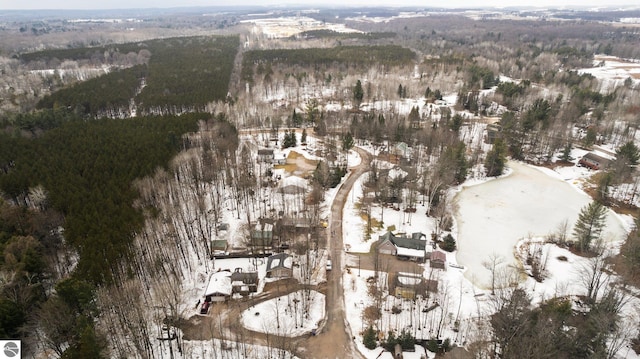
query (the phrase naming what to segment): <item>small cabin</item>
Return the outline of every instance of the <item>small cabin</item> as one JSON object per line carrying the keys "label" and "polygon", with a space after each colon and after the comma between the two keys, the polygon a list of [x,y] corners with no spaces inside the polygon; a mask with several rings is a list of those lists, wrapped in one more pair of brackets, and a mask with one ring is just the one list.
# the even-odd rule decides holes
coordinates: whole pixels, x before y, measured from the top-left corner
{"label": "small cabin", "polygon": [[589,152],[582,157],[579,161],[579,165],[589,168],[593,170],[598,170],[606,168],[610,164],[611,160],[607,158],[598,155],[592,152]]}

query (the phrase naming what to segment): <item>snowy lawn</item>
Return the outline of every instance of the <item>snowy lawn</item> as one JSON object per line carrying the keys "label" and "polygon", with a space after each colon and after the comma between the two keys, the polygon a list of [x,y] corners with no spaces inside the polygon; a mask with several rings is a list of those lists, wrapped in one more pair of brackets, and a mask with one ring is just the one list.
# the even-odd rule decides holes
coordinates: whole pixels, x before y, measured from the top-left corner
{"label": "snowy lawn", "polygon": [[[325,312],[325,296],[318,292],[311,290],[307,299],[303,290],[266,301],[260,303],[246,310],[241,317],[241,321],[246,328],[252,330],[259,332],[292,337],[298,336],[309,333],[314,329],[318,327],[318,323],[324,318]],[[305,311],[305,306],[309,309]]]}

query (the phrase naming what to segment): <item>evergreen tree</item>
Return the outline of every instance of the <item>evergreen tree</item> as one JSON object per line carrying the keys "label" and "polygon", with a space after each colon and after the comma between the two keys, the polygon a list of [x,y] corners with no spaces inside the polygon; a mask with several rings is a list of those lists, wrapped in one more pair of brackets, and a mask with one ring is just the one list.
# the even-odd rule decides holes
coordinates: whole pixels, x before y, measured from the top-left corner
{"label": "evergreen tree", "polygon": [[369,326],[365,331],[363,334],[363,343],[366,348],[372,350],[376,348],[377,346],[376,337],[376,333],[372,326]]}
{"label": "evergreen tree", "polygon": [[352,135],[351,132],[347,132],[347,134],[343,136],[342,142],[343,146],[343,148],[345,151],[349,151],[354,145],[354,140]]}
{"label": "evergreen tree", "polygon": [[355,106],[353,107],[359,108],[360,103],[361,104],[364,97],[364,93],[361,82],[360,80],[357,80],[356,84],[353,91],[353,94]]}
{"label": "evergreen tree", "polygon": [[429,88],[431,87],[427,87],[425,91],[425,95],[424,95],[427,100],[429,99],[432,93],[431,89]]}
{"label": "evergreen tree", "polygon": [[420,120],[420,116],[418,106],[413,106],[408,116],[409,121],[412,122],[418,121]]}
{"label": "evergreen tree", "polygon": [[580,212],[579,217],[575,225],[573,233],[581,251],[586,251],[590,250],[593,241],[598,239],[603,231],[606,224],[606,208],[600,201],[594,201],[582,208]]}
{"label": "evergreen tree", "polygon": [[458,141],[457,143],[446,148],[443,154],[440,158],[438,162],[439,171],[441,172],[441,176],[449,181],[456,183],[463,183],[466,179],[468,168],[468,162],[466,158],[466,147],[463,141]]}
{"label": "evergreen tree", "polygon": [[291,120],[292,125],[295,127],[299,127],[301,126],[303,121],[303,117],[297,113],[295,109],[294,109]]}
{"label": "evergreen tree", "polygon": [[618,159],[625,160],[626,164],[634,166],[637,165],[640,159],[640,151],[636,145],[631,141],[629,141],[615,151]]}
{"label": "evergreen tree", "polygon": [[568,162],[574,159],[571,157],[572,143],[570,142],[568,142],[563,149],[563,151],[560,157],[560,160],[564,162]]}
{"label": "evergreen tree", "polygon": [[452,252],[456,250],[456,244],[455,240],[450,233],[446,235],[442,243],[440,245],[441,249],[442,249],[448,252]]}
{"label": "evergreen tree", "polygon": [[283,141],[283,148],[287,148],[294,147],[297,145],[297,141],[295,131],[291,130],[289,131],[285,131],[285,133]]}
{"label": "evergreen tree", "polygon": [[306,143],[307,139],[307,133],[306,129],[303,129],[301,136],[301,143]]}
{"label": "evergreen tree", "polygon": [[454,115],[449,123],[449,126],[454,132],[458,132],[463,122],[463,117],[459,114],[455,114],[457,115]]}
{"label": "evergreen tree", "polygon": [[492,177],[499,176],[503,173],[506,162],[506,146],[504,142],[500,139],[496,139],[491,150],[487,154],[485,161],[485,167],[487,172],[487,176]]}

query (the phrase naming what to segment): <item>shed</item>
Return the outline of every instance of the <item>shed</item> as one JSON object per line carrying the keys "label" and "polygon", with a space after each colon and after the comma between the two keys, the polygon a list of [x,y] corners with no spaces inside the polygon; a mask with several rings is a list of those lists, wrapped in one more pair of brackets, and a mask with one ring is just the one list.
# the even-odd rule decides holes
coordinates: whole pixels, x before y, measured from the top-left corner
{"label": "shed", "polygon": [[446,255],[444,252],[436,250],[436,251],[431,252],[430,259],[430,266],[433,268],[438,268],[446,270]]}

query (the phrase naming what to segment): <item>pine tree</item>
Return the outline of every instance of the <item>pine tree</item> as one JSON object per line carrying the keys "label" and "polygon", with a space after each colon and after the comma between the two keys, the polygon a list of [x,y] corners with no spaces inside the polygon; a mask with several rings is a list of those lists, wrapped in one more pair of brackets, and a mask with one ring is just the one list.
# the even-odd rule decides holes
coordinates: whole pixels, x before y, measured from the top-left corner
{"label": "pine tree", "polygon": [[452,252],[456,250],[456,244],[455,240],[450,233],[446,235],[442,243],[440,245],[441,249],[442,249],[448,252]]}
{"label": "pine tree", "polygon": [[364,97],[364,93],[361,82],[360,80],[357,80],[353,93],[355,105],[357,105],[355,107],[359,108],[360,103],[361,104]]}
{"label": "pine tree", "polygon": [[616,152],[617,157],[625,160],[630,165],[637,165],[640,159],[640,151],[636,145],[631,141],[629,141],[619,148]]}
{"label": "pine tree", "polygon": [[485,167],[487,172],[487,176],[491,177],[498,176],[502,175],[506,162],[506,146],[504,142],[500,139],[496,139],[494,143],[493,147],[487,154],[485,161]]}
{"label": "pine tree", "polygon": [[598,239],[602,233],[606,224],[606,207],[597,201],[593,201],[588,205],[582,208],[580,212],[579,217],[575,225],[573,233],[577,241],[581,251],[586,251],[590,250],[593,241]]}
{"label": "pine tree", "polygon": [[343,148],[345,151],[349,151],[354,145],[354,140],[352,135],[351,132],[347,132],[347,134],[343,136],[342,142],[343,146]]}
{"label": "pine tree", "polygon": [[377,347],[376,336],[375,330],[374,330],[372,326],[369,326],[363,334],[363,343],[366,348],[372,350],[376,348]]}

